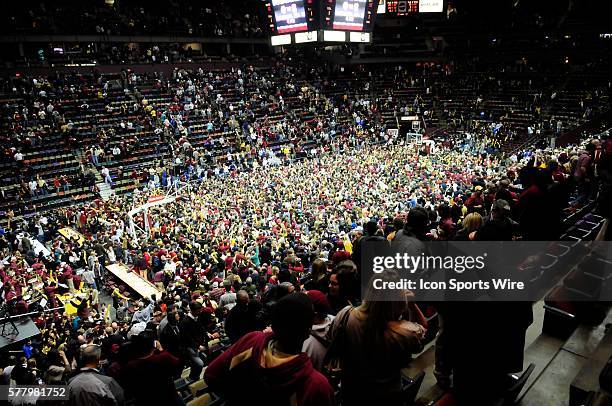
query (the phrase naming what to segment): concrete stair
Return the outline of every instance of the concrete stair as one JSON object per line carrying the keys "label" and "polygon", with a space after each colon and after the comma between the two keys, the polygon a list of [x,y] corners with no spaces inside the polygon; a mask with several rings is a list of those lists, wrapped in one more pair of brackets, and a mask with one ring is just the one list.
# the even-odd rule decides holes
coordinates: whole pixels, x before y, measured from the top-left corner
{"label": "concrete stair", "polygon": [[108,200],[110,196],[114,195],[114,191],[112,189],[107,183],[103,182],[99,182],[95,184],[99,190],[99,193],[101,197],[104,201]]}

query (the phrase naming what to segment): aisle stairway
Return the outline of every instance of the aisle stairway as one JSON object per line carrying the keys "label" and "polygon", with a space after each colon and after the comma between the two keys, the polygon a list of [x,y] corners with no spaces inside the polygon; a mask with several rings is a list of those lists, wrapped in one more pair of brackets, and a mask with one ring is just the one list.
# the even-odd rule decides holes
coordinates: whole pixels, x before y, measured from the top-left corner
{"label": "aisle stairway", "polygon": [[96,181],[96,186],[103,201],[108,201],[109,197],[115,194],[111,187],[105,182],[102,176],[99,171],[100,170],[91,164],[91,168],[95,175]]}
{"label": "aisle stairway", "polygon": [[99,190],[99,193],[102,199],[102,200],[106,201],[108,200],[110,196],[114,195],[114,193],[112,189],[107,183],[103,182],[99,182],[95,184]]}

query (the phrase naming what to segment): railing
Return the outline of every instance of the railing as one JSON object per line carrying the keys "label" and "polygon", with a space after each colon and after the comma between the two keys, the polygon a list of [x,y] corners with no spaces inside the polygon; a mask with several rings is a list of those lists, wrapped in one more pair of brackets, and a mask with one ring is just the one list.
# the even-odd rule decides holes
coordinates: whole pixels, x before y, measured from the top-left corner
{"label": "railing", "polygon": [[58,310],[64,309],[64,306],[60,306],[52,309],[45,309],[38,311],[31,312],[14,315],[7,317],[0,318],[0,324],[25,317],[33,316],[37,315],[41,313],[47,313],[54,312]]}

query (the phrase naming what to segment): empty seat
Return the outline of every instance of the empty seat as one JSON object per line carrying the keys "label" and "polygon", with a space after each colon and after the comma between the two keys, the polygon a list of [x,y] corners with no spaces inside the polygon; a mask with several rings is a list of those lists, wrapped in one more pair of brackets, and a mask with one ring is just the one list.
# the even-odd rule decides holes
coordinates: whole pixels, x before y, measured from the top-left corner
{"label": "empty seat", "polygon": [[598,300],[601,289],[601,279],[597,278],[585,273],[581,269],[577,269],[569,274],[564,280],[563,283],[566,288],[574,294],[574,300]]}
{"label": "empty seat", "polygon": [[175,389],[176,387],[177,391],[180,391],[186,388],[188,385],[189,384],[186,379],[182,378],[181,378],[174,380]]}
{"label": "empty seat", "polygon": [[567,234],[571,237],[578,238],[576,239],[583,240],[589,236],[592,231],[592,229],[588,229],[579,227],[575,227],[570,230],[569,230]]}
{"label": "empty seat", "polygon": [[193,399],[186,403],[186,406],[206,406],[210,405],[213,399],[211,395],[207,393]]}
{"label": "empty seat", "polygon": [[542,332],[554,336],[564,338],[569,337],[578,324],[577,309],[569,291],[563,286],[557,286],[546,296],[544,303],[544,307],[545,311]]}
{"label": "empty seat", "polygon": [[583,269],[585,275],[589,276],[601,281],[606,281],[612,277],[612,261],[602,258],[594,256],[589,256],[580,264],[580,268]]}
{"label": "empty seat", "polygon": [[189,388],[190,392],[195,396],[193,397],[197,397],[204,393],[208,388],[208,386],[204,380],[205,379],[202,379],[197,381],[190,384],[189,383]]}

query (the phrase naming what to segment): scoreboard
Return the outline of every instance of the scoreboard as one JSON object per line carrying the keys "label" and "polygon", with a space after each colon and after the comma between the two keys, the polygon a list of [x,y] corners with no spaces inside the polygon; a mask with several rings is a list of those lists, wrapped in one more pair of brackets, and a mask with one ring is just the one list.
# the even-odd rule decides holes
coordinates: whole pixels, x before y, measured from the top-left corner
{"label": "scoreboard", "polygon": [[378,14],[385,14],[393,16],[406,16],[418,13],[442,13],[444,10],[444,0],[380,0],[378,10]]}
{"label": "scoreboard", "polygon": [[398,16],[403,16],[418,13],[419,0],[387,0],[386,5],[386,13]]}
{"label": "scoreboard", "polygon": [[276,32],[280,34],[294,32],[307,31],[308,27],[305,9],[303,0],[271,0],[274,16]]}
{"label": "scoreboard", "polygon": [[317,15],[315,7],[316,0],[263,0],[270,31],[275,34],[281,34],[286,35],[292,33],[305,32],[311,30],[315,30],[318,28]]}
{"label": "scoreboard", "polygon": [[325,18],[323,24],[323,28],[328,29],[350,31],[371,31],[373,27],[374,18],[376,11],[378,0],[326,0],[326,4],[324,12]]}
{"label": "scoreboard", "polygon": [[367,0],[337,0],[335,6],[333,22],[333,29],[341,30],[362,31],[364,27],[364,23]]}
{"label": "scoreboard", "polygon": [[386,14],[392,16],[405,16],[417,13],[443,13],[444,0],[263,0],[270,30],[273,34],[271,40],[272,45],[285,45],[312,42],[350,42],[367,43],[371,42],[374,21],[377,14]]}

